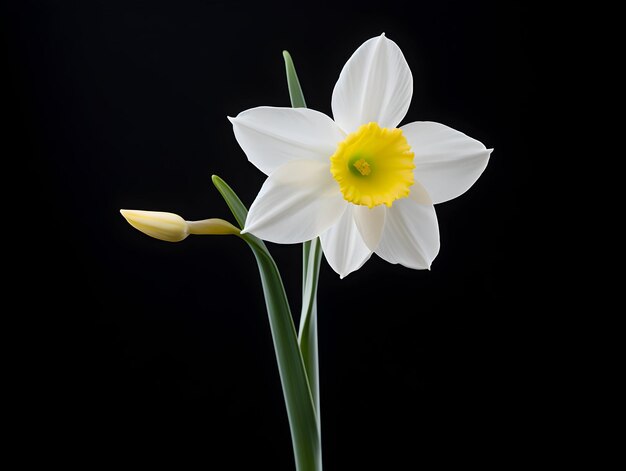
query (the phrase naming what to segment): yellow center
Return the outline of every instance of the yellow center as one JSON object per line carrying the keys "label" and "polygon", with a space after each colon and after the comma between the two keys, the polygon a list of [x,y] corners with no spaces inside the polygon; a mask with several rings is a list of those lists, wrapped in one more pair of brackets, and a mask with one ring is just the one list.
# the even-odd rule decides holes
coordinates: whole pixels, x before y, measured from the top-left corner
{"label": "yellow center", "polygon": [[411,186],[414,182],[413,170],[415,166],[413,162],[414,154],[400,129],[381,128],[375,121],[362,126],[355,132],[348,135],[338,146],[335,152],[330,158],[332,175],[339,184],[341,192],[346,200],[354,204],[367,206],[371,208],[381,204],[391,206],[396,199],[403,198],[409,195]]}

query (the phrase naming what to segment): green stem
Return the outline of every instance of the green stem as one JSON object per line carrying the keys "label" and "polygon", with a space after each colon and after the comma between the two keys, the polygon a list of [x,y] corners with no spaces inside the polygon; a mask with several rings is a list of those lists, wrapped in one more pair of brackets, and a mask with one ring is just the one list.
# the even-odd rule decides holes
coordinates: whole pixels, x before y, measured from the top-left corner
{"label": "green stem", "polygon": [[280,375],[291,431],[297,471],[321,471],[321,444],[317,417],[304,363],[298,347],[295,328],[280,275],[277,266],[262,242],[259,244],[255,237],[245,233],[242,237],[248,243],[254,254],[257,261],[261,278]]}
{"label": "green stem", "polygon": [[[302,355],[300,350],[293,320],[280,274],[276,265],[263,241],[250,234],[242,234],[241,238],[246,241],[253,252],[259,268],[273,342],[288,416],[297,471],[322,471],[321,452],[321,444],[318,421]],[[212,179],[214,184],[225,200],[242,229],[247,215],[247,210],[235,193],[224,181],[214,175]]]}
{"label": "green stem", "polygon": [[303,243],[302,249],[303,247],[302,268],[302,298],[304,304],[304,300],[306,285],[307,271],[309,255],[311,245],[311,241],[307,241]]}
{"label": "green stem", "polygon": [[298,340],[306,370],[318,421],[318,425],[321,433],[321,423],[319,381],[319,370],[317,330],[317,291],[321,258],[322,254],[321,244],[318,238],[309,242],[310,248],[307,254],[306,273],[303,279],[303,285],[304,289],[299,331]]}

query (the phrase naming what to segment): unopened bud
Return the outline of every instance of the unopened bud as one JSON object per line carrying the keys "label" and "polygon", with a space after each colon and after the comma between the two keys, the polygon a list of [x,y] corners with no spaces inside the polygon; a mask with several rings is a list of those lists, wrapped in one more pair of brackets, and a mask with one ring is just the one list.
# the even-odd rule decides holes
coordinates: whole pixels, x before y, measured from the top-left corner
{"label": "unopened bud", "polygon": [[122,215],[130,225],[147,235],[160,240],[171,242],[178,242],[184,240],[189,234],[188,224],[183,218],[178,215],[173,213],[152,211],[134,210],[120,210]]}
{"label": "unopened bud", "polygon": [[128,223],[138,230],[152,237],[165,241],[172,242],[176,242],[184,240],[189,234],[200,235],[239,235],[241,230],[224,220],[215,218],[197,221],[186,221],[180,216],[174,213],[138,210],[119,210]]}

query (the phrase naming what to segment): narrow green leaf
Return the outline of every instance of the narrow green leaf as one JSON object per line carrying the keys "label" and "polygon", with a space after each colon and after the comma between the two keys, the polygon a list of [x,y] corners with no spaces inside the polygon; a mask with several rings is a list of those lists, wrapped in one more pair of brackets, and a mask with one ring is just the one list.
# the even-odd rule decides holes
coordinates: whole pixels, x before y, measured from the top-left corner
{"label": "narrow green leaf", "polygon": [[297,108],[306,108],[306,103],[304,97],[295,68],[293,61],[288,51],[284,50],[283,53],[285,63],[287,80],[292,107]]}
{"label": "narrow green leaf", "polygon": [[241,229],[243,230],[248,211],[246,207],[235,193],[226,182],[217,175],[212,175],[212,181],[214,185],[223,197],[238,223]]}
{"label": "narrow green leaf", "polygon": [[[320,431],[303,359],[300,350],[293,321],[280,273],[264,242],[251,234],[242,234],[241,238],[246,241],[253,252],[258,264],[279,371],[290,427],[297,471],[322,471]],[[233,190],[219,177],[213,175],[213,182],[242,228],[245,221],[247,210]]]}
{"label": "narrow green leaf", "polygon": [[[285,50],[283,52],[283,56],[285,64],[287,81],[291,104],[293,108],[297,108],[301,107],[306,108],[306,104],[293,61],[289,52]],[[306,286],[307,267],[309,258],[309,252],[311,244],[311,241],[307,241],[303,243],[303,263],[302,282],[303,304],[304,302],[304,294]]]}
{"label": "narrow green leaf", "polygon": [[[303,288],[301,318],[298,339],[309,381],[316,409],[318,421],[320,417],[319,384],[319,376],[317,330],[317,301],[316,297],[319,271],[322,251],[318,238],[317,240],[303,242],[303,267],[302,284]],[[292,58],[288,51],[283,51],[287,79],[292,108],[307,107]]]}

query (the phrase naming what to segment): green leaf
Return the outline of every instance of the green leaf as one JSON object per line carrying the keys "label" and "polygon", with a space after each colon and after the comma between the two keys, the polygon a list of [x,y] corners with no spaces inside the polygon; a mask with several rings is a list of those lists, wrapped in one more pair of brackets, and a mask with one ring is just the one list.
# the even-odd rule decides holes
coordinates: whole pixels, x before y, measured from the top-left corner
{"label": "green leaf", "polygon": [[[279,271],[265,244],[259,239],[251,234],[241,234],[241,238],[246,241],[252,250],[258,264],[279,371],[290,427],[297,471],[321,471],[321,442],[318,422],[303,360],[299,347],[293,320]],[[213,175],[213,182],[242,228],[247,214],[247,209],[231,188],[219,177]]]}
{"label": "green leaf", "polygon": [[289,91],[291,103],[293,108],[306,108],[306,103],[300,85],[293,61],[288,51],[284,50],[283,53],[285,64]]}
{"label": "green leaf", "polygon": [[214,185],[220,193],[226,202],[233,215],[237,221],[241,229],[243,230],[248,211],[239,198],[227,183],[217,175],[212,175],[212,181]]}
{"label": "green leaf", "polygon": [[[302,306],[298,339],[309,381],[317,414],[319,421],[320,415],[319,386],[319,376],[317,330],[317,301],[316,297],[322,250],[318,238],[317,240],[304,242],[303,245]],[[287,51],[283,51],[288,85],[292,108],[306,107],[304,96],[299,81],[291,55]]]}

